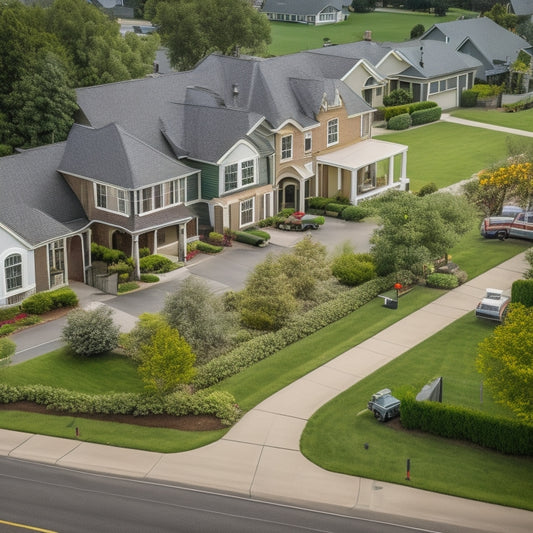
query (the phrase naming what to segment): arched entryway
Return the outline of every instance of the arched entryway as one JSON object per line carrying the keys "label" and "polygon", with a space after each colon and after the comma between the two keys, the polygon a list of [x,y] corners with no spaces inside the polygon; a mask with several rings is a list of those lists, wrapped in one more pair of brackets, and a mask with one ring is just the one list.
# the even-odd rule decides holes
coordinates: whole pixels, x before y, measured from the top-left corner
{"label": "arched entryway", "polygon": [[286,208],[293,208],[296,210],[300,210],[300,182],[294,178],[285,178],[279,183],[278,190],[278,206],[279,210]]}

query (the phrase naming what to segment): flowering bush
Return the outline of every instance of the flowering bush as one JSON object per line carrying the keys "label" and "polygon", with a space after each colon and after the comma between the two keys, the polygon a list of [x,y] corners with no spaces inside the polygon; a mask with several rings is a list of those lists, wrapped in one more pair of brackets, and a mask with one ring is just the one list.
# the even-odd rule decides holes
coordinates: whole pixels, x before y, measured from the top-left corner
{"label": "flowering bush", "polygon": [[0,327],[4,325],[5,324],[13,324],[28,317],[29,315],[25,313],[20,313],[16,315],[13,318],[1,321],[0,322]]}

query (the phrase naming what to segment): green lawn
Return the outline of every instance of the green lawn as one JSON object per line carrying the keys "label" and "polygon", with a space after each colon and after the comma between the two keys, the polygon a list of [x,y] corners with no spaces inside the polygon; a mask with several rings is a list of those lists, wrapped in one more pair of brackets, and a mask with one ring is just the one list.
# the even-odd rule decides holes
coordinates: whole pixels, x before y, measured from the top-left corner
{"label": "green lawn", "polygon": [[422,24],[427,31],[433,24],[455,20],[462,14],[469,14],[469,12],[454,9],[450,9],[446,17],[438,17],[425,13],[415,13],[411,12],[399,13],[388,13],[380,12],[351,14],[346,21],[335,24],[316,26],[295,23],[271,22],[271,29],[272,42],[268,48],[267,54],[277,56],[322,47],[325,38],[329,38],[332,43],[339,44],[363,40],[365,30],[372,30],[372,40],[379,42],[387,41],[400,42],[410,39],[411,29],[418,24]]}
{"label": "green lawn", "polygon": [[[407,485],[417,488],[533,510],[533,458],[508,456],[484,449],[467,443],[448,440],[416,432],[410,433],[376,421],[366,408],[366,404],[372,393],[385,387],[395,390],[408,385],[420,388],[431,379],[443,376],[443,401],[462,405],[501,415],[512,416],[506,409],[493,403],[486,389],[480,402],[480,377],[474,368],[477,344],[491,332],[493,325],[476,319],[471,312],[426,341],[418,345],[338,396],[315,413],[305,428],[301,441],[301,450],[308,459],[328,470]],[[406,459],[411,459],[411,482],[405,481]]]}
{"label": "green lawn", "polygon": [[506,138],[515,136],[504,133],[478,128],[443,122],[435,123],[395,133],[390,133],[374,138],[409,145],[407,160],[407,176],[410,180],[410,189],[417,192],[424,184],[435,183],[439,189],[469,178],[475,173],[504,159],[507,154]]}
{"label": "green lawn", "polygon": [[500,110],[487,110],[480,108],[462,108],[452,112],[451,115],[455,117],[495,125],[518,129],[533,132],[533,108],[515,113],[507,113]]}

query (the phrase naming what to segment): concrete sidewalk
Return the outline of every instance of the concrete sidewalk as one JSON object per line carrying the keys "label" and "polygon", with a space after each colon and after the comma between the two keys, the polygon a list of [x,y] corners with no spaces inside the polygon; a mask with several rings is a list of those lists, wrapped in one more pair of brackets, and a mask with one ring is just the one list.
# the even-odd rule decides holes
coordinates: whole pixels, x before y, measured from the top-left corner
{"label": "concrete sidewalk", "polygon": [[184,453],[165,454],[126,449],[25,433],[0,430],[0,454],[82,470],[121,475],[152,481],[169,481],[186,485],[223,491],[257,499],[274,500],[306,507],[334,509],[341,512],[368,511],[439,521],[487,532],[528,533],[533,530],[533,513],[424,491],[408,487],[325,471],[307,460],[299,451],[300,436],[310,416],[322,405],[366,376],[467,313],[471,313],[487,287],[510,288],[513,281],[521,278],[527,266],[523,253],[461,286],[293,383],[264,401],[249,412],[220,440],[202,448]]}
{"label": "concrete sidewalk", "polygon": [[496,131],[507,133],[515,135],[519,135],[529,137],[533,137],[533,132],[512,128],[485,123],[463,119],[451,116],[451,115],[446,113],[442,113],[441,120],[445,122],[450,122],[462,125],[481,128]]}

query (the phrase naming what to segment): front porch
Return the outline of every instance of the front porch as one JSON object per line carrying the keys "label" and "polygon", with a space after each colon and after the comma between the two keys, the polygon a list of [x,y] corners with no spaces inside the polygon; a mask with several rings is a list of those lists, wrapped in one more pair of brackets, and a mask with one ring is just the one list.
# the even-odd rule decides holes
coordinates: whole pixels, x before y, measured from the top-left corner
{"label": "front porch", "polygon": [[406,176],[407,156],[408,146],[374,139],[370,139],[317,157],[317,187],[316,196],[332,197],[339,192],[350,199],[350,203],[355,205],[360,201],[382,193],[390,189],[409,190],[409,180]]}

